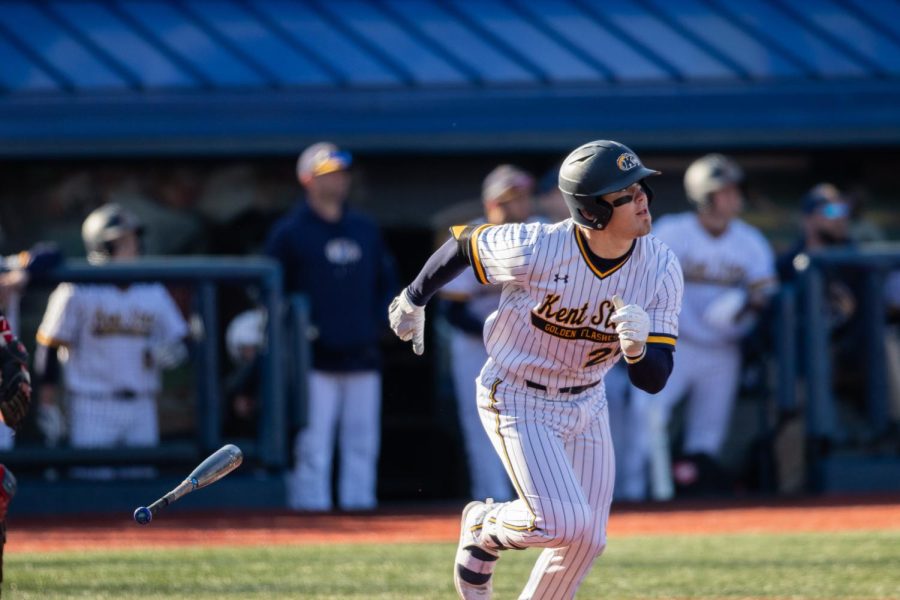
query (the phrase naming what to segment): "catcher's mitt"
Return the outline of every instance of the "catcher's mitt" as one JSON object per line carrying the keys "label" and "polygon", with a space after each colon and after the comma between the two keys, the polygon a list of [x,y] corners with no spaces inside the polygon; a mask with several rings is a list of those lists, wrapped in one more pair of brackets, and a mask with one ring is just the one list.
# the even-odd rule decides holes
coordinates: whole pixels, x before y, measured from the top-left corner
{"label": "catcher's mitt", "polygon": [[14,429],[19,426],[28,412],[31,399],[31,382],[29,373],[27,368],[28,354],[24,347],[9,329],[8,323],[4,317],[0,317],[0,412],[6,425]]}

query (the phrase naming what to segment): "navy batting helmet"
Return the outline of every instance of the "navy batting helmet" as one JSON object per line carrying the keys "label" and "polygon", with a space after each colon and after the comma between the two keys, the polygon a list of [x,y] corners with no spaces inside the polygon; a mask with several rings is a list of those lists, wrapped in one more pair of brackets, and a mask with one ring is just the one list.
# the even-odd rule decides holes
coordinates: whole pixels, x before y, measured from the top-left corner
{"label": "navy batting helmet", "polygon": [[596,140],[583,145],[571,152],[564,160],[559,172],[558,186],[576,224],[595,229],[604,229],[611,219],[614,208],[631,200],[631,197],[611,204],[600,197],[623,189],[639,181],[648,197],[648,202],[652,200],[653,192],[644,180],[647,176],[660,175],[659,171],[646,168],[635,153],[626,146],[618,142],[607,140]]}
{"label": "navy batting helmet", "polygon": [[88,261],[94,264],[100,264],[107,261],[113,253],[113,243],[130,231],[142,236],[144,230],[144,225],[133,213],[116,203],[107,203],[92,211],[85,220],[82,226],[82,237],[86,248]]}

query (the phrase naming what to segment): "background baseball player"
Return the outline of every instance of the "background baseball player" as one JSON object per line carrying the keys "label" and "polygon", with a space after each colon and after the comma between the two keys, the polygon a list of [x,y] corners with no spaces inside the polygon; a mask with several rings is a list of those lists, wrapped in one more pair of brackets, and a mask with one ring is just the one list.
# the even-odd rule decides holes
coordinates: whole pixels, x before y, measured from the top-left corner
{"label": "background baseball player", "polygon": [[[59,411],[60,401],[55,375],[61,365],[68,411],[70,444],[74,447],[153,446],[160,442],[156,401],[161,385],[161,369],[178,365],[188,354],[182,340],[187,334],[187,324],[166,289],[159,282],[125,285],[98,285],[61,283],[52,293],[37,335],[36,367],[43,376],[40,392],[40,410]],[[141,254],[140,243],[143,226],[134,215],[117,204],[105,204],[92,212],[83,223],[82,234],[89,261],[94,264],[135,259]],[[80,477],[108,478],[117,474],[111,468],[79,469]],[[58,437],[62,432],[44,431],[49,438]],[[139,471],[118,471],[124,475]]]}
{"label": "background baseball player", "polygon": [[756,229],[738,218],[745,201],[740,187],[744,173],[734,161],[720,154],[709,154],[693,162],[684,174],[685,193],[695,210],[661,218],[654,227],[654,235],[667,244],[679,259],[684,273],[684,303],[680,321],[679,356],[668,385],[655,398],[645,398],[638,389],[634,394],[639,406],[644,406],[651,465],[651,494],[655,499],[666,500],[674,495],[668,433],[668,424],[673,406],[687,394],[682,454],[692,459],[682,465],[686,484],[690,484],[699,465],[714,466],[727,433],[738,387],[741,359],[739,340],[751,327],[755,314],[765,306],[776,287],[773,253],[765,237]]}
{"label": "background baseball player", "polygon": [[223,425],[223,430],[227,436],[238,437],[252,437],[256,431],[259,408],[259,396],[262,365],[261,360],[261,352],[266,345],[265,331],[267,316],[264,309],[258,308],[244,311],[234,317],[227,327],[225,336],[226,348],[232,363],[233,369],[223,383],[222,389],[228,404],[228,408]]}
{"label": "background baseball player", "polygon": [[[445,304],[445,315],[451,326],[450,349],[451,365],[459,417],[468,464],[472,497],[479,498],[493,497],[497,500],[506,500],[512,497],[513,492],[503,464],[492,450],[491,442],[486,435],[477,409],[475,380],[487,358],[483,335],[484,324],[489,315],[498,308],[502,287],[481,285],[471,270],[466,270],[440,290]],[[528,173],[512,165],[505,164],[497,167],[488,174],[481,186],[485,217],[476,223],[498,224],[527,221],[531,217],[533,179]]]}
{"label": "background baseball player", "polygon": [[616,142],[601,140],[578,147],[564,161],[559,174],[559,185],[572,217],[553,225],[538,223],[453,228],[453,236],[427,262],[416,279],[391,303],[391,326],[402,340],[412,340],[415,353],[424,351],[424,304],[441,286],[470,264],[480,282],[503,284],[500,305],[484,326],[488,358],[478,379],[478,407],[485,428],[514,485],[519,499],[504,503],[474,501],[464,508],[453,579],[460,598],[489,598],[492,591],[491,576],[501,549],[544,548],[520,598],[571,599],[605,545],[607,521],[614,482],[614,460],[606,409],[604,375],[624,352],[631,382],[652,393],[662,389],[671,371],[682,292],[682,278],[677,259],[666,246],[649,234],[651,191],[644,179],[659,172],[646,168],[630,149]]}
{"label": "background baseball player", "polygon": [[345,510],[369,510],[376,507],[377,463],[380,444],[381,373],[380,339],[385,330],[384,316],[395,282],[393,263],[376,225],[367,217],[345,206],[351,183],[351,155],[324,141],[302,151],[297,163],[297,178],[307,191],[306,199],[275,225],[266,242],[266,253],[279,261],[284,270],[286,293],[305,293],[310,300],[311,320],[317,331],[313,344],[307,424],[295,438],[295,468],[288,482],[288,503],[293,509],[320,511],[332,509],[332,464],[336,436],[340,447],[340,467],[338,475],[338,505]]}

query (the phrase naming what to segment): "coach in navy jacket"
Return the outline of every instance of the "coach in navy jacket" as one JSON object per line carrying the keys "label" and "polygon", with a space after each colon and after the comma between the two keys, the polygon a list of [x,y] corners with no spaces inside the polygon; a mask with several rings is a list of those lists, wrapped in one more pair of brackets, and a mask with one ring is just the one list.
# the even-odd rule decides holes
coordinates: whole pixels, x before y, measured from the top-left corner
{"label": "coach in navy jacket", "polygon": [[331,476],[334,441],[338,430],[341,462],[338,475],[338,505],[345,510],[365,510],[375,508],[376,471],[380,433],[381,388],[379,342],[386,323],[386,310],[397,284],[393,264],[375,222],[345,206],[350,186],[351,156],[328,142],[313,144],[299,156],[296,175],[307,192],[306,199],[275,224],[266,243],[266,253],[282,263],[286,292],[307,294],[311,307],[311,320],[316,332],[313,342],[313,366],[309,382],[309,411],[307,424],[295,440],[295,467],[288,484],[288,504],[296,510],[323,511],[332,509]]}

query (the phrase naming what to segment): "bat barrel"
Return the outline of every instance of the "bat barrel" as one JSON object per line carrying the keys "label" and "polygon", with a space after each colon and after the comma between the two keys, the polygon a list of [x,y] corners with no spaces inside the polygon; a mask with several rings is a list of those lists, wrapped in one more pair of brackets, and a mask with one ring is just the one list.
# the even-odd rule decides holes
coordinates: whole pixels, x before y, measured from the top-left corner
{"label": "bat barrel", "polygon": [[199,489],[217,481],[238,467],[242,463],[243,457],[241,450],[233,444],[227,444],[208,457],[190,473],[187,480],[193,482],[193,489]]}

